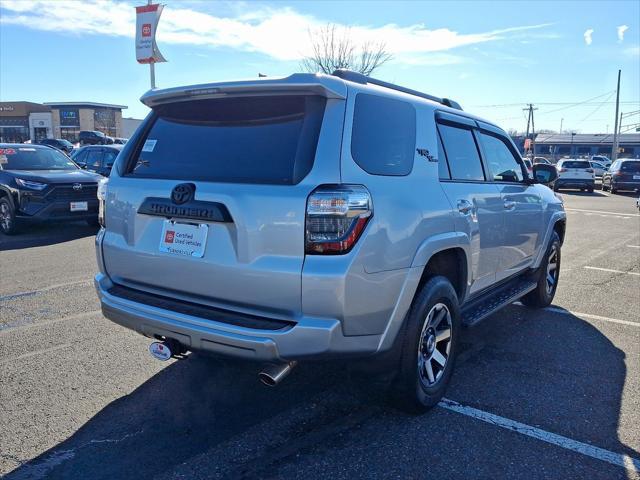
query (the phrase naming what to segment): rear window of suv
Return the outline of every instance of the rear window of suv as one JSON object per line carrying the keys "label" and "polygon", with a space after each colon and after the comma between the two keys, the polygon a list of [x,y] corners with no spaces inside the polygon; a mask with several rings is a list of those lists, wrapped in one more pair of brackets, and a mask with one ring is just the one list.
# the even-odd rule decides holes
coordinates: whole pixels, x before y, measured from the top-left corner
{"label": "rear window of suv", "polygon": [[223,98],[167,104],[155,108],[155,119],[130,166],[128,175],[136,177],[235,183],[278,184],[287,185],[296,184],[308,174],[313,164],[326,101],[325,97],[300,95],[294,96],[272,96]]}
{"label": "rear window of suv", "polygon": [[565,168],[586,169],[591,168],[591,165],[586,161],[564,161],[566,162],[562,162],[562,167]]}
{"label": "rear window of suv", "polygon": [[620,171],[629,172],[640,172],[640,161],[623,161],[620,167]]}

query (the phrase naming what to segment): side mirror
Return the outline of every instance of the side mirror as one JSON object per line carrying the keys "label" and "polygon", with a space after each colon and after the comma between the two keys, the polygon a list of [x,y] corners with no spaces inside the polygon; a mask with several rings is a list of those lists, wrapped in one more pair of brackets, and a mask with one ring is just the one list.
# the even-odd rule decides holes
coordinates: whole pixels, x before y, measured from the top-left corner
{"label": "side mirror", "polygon": [[535,180],[539,183],[547,185],[547,186],[554,182],[558,177],[558,173],[556,167],[552,165],[542,164],[535,164],[533,167],[533,176]]}

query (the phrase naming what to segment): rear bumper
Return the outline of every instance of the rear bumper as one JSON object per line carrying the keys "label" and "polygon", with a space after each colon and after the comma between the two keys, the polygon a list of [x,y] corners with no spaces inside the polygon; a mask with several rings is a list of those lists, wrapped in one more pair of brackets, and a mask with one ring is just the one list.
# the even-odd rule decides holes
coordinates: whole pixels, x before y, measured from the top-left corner
{"label": "rear bumper", "polygon": [[612,181],[612,186],[617,189],[620,190],[630,190],[634,191],[636,190],[640,190],[640,181],[614,181],[616,180]]}
{"label": "rear bumper", "polygon": [[277,330],[267,330],[248,328],[198,317],[160,308],[112,295],[108,291],[114,286],[107,275],[100,273],[95,276],[95,284],[104,316],[114,322],[151,338],[166,337],[175,339],[189,350],[203,351],[225,356],[268,362],[307,359],[367,356],[377,352],[382,337],[378,335],[354,336],[344,336],[339,320],[303,317],[295,320],[295,325]]}
{"label": "rear bumper", "polygon": [[555,182],[556,188],[593,188],[595,185],[595,179],[568,179],[558,178]]}

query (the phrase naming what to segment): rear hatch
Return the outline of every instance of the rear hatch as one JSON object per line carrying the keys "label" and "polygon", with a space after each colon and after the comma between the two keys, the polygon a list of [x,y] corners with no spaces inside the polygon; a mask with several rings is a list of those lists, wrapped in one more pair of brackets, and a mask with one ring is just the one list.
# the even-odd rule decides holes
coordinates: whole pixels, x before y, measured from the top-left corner
{"label": "rear hatch", "polygon": [[594,178],[594,172],[589,162],[588,161],[574,160],[562,161],[562,163],[559,172],[559,176],[564,179],[569,179],[590,180]]}
{"label": "rear hatch", "polygon": [[285,92],[281,89],[267,89],[240,95],[219,95],[225,88],[215,87],[213,98],[176,101],[169,95],[158,94],[165,102],[152,103],[154,112],[142,128],[136,147],[130,146],[112,173],[108,188],[106,208],[106,232],[103,242],[103,255],[106,272],[115,283],[145,291],[199,303],[250,313],[280,315],[294,319],[301,311],[301,274],[304,258],[305,212],[307,196],[319,183],[338,183],[340,142],[344,115],[344,100],[334,93],[316,87],[313,91]]}
{"label": "rear hatch", "polygon": [[616,177],[616,181],[634,183],[640,183],[640,161],[629,161],[627,160],[620,163],[619,175]]}

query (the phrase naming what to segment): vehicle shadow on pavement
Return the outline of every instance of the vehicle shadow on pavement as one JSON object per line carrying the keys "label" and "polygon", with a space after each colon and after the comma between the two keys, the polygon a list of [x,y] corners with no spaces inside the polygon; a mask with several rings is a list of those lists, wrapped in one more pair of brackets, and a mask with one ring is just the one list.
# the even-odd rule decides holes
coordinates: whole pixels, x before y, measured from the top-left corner
{"label": "vehicle shadow on pavement", "polygon": [[0,233],[0,251],[22,249],[26,248],[47,246],[96,235],[98,227],[90,226],[83,222],[75,222],[73,223],[46,223],[22,226],[20,230],[17,234],[11,236]]}
{"label": "vehicle shadow on pavement", "polygon": [[[638,361],[632,357],[628,358],[603,332],[612,333],[614,338],[622,337],[628,328],[597,321],[590,323],[565,310],[532,310],[519,305],[511,305],[478,326],[463,333],[463,342],[466,347],[458,360],[455,381],[446,395],[455,401],[617,453],[639,458],[639,452],[618,439],[621,428],[637,442],[638,438],[633,429],[635,412],[633,393],[639,386],[636,378],[627,378],[627,362]],[[626,406],[626,421],[621,423],[623,390],[627,381]],[[633,349],[633,340],[625,344]]]}
{"label": "vehicle shadow on pavement", "polygon": [[[416,442],[402,432],[436,421],[437,415],[414,417],[395,411],[380,402],[373,406],[361,396],[357,401],[342,392],[349,378],[342,363],[301,365],[277,388],[264,387],[256,381],[256,364],[237,364],[195,355],[187,360],[173,363],[129,394],[106,406],[69,438],[7,475],[7,480],[27,478],[77,479],[278,477],[278,471],[302,460],[316,449],[330,459],[337,451],[358,444],[351,453],[354,465],[416,449]],[[513,305],[461,335],[462,347],[453,381],[446,396],[452,400],[605,449],[637,457],[637,453],[618,440],[621,398],[626,376],[625,354],[593,325],[568,313],[529,310]],[[482,441],[466,440],[476,447],[468,449],[442,443],[428,456],[417,455],[406,466],[408,479],[418,471],[422,477],[432,468],[442,472],[452,455],[459,455],[459,462],[472,461],[474,476],[489,478],[515,462],[508,455],[482,451]],[[385,428],[371,428],[380,439],[366,438],[352,428],[341,433],[338,444],[328,424],[348,423],[348,418],[360,410],[384,412]],[[555,476],[549,469],[550,463],[529,461],[527,478]],[[296,413],[302,407],[332,413],[312,419]],[[270,452],[286,447],[285,455],[261,454],[259,448],[247,448],[246,443],[270,447]],[[285,429],[279,419],[275,428],[265,427],[276,415],[292,423]],[[362,423],[380,422],[378,413],[362,417]],[[624,470],[602,462],[603,467],[624,477]],[[370,442],[381,450],[360,447],[361,442]],[[320,397],[325,404],[321,409],[314,404]],[[246,448],[256,455],[235,453]],[[385,479],[385,472],[376,471],[374,476]],[[341,466],[346,477],[350,465]],[[505,431],[494,427],[496,436]],[[578,465],[561,468],[583,468]]]}

